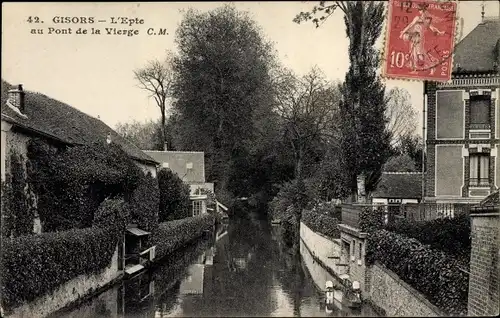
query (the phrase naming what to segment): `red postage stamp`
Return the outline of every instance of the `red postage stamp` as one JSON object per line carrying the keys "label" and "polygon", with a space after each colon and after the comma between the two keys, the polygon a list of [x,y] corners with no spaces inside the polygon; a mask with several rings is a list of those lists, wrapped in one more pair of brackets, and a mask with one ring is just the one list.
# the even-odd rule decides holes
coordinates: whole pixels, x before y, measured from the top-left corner
{"label": "red postage stamp", "polygon": [[447,81],[451,79],[452,61],[452,54],[455,42],[457,11],[457,1],[421,0],[406,1],[401,0],[389,0],[386,41],[382,74],[387,78],[441,81]]}

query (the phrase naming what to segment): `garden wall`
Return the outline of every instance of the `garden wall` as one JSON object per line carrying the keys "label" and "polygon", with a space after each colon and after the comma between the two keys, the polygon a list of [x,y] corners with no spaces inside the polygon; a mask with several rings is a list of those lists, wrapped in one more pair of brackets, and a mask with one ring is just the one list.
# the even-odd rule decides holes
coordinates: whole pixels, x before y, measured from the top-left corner
{"label": "garden wall", "polygon": [[336,265],[339,260],[336,258],[328,258],[331,257],[339,257],[341,252],[340,239],[332,239],[325,236],[312,230],[306,225],[301,221],[300,228],[300,238],[304,243],[306,247],[310,250],[312,255],[317,258],[326,266],[332,270],[339,275],[343,273],[342,270],[345,271],[345,267],[341,267]]}
{"label": "garden wall", "polygon": [[441,310],[427,300],[424,296],[402,280],[394,273],[376,261],[369,269],[371,275],[370,282],[371,288],[369,292],[370,301],[375,305],[385,311],[386,316],[390,317],[405,316],[446,316]]}
{"label": "garden wall", "polygon": [[62,285],[50,295],[43,296],[38,298],[34,301],[13,309],[6,317],[32,318],[37,317],[44,317],[71,304],[76,301],[93,293],[97,290],[107,285],[120,278],[121,273],[118,269],[118,248],[116,248],[109,266],[100,274],[88,275],[82,275]]}

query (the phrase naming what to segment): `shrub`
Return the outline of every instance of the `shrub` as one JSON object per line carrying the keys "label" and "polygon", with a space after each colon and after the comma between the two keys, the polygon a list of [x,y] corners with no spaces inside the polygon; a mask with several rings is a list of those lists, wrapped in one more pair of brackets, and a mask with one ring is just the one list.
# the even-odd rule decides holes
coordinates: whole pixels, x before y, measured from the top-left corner
{"label": "shrub", "polygon": [[308,189],[305,184],[299,185],[296,179],[292,181],[282,184],[278,193],[273,199],[270,203],[270,208],[272,216],[276,219],[287,219],[290,217],[289,212],[293,211],[289,207],[299,204],[304,208],[312,206],[313,200],[313,194]]}
{"label": "shrub", "polygon": [[340,232],[337,226],[340,223],[338,219],[335,218],[322,213],[319,213],[315,211],[309,211],[305,210],[307,211],[303,211],[301,220],[312,230],[320,233],[334,239],[340,238]]}
{"label": "shrub", "polygon": [[112,228],[120,232],[123,232],[130,221],[130,212],[129,205],[122,199],[114,198],[116,199],[105,199],[101,204],[94,215],[93,226],[99,228]]}
{"label": "shrub", "polygon": [[2,212],[3,216],[2,225],[2,235],[5,237],[16,237],[33,233],[33,220],[34,216],[30,193],[26,181],[23,156],[13,152],[10,155],[10,173],[7,173],[5,180],[2,184]]}
{"label": "shrub", "polygon": [[372,232],[381,229],[384,225],[384,207],[375,207],[377,208],[369,207],[363,207],[360,214],[359,219],[359,226],[362,232]]}
{"label": "shrub", "polygon": [[156,236],[155,234],[156,252],[157,258],[162,258],[183,246],[187,243],[201,236],[204,230],[211,229],[214,224],[215,220],[213,216],[209,214],[205,214],[197,216],[160,223],[158,229]]}
{"label": "shrub", "polygon": [[133,191],[137,186],[142,173],[140,169],[118,145],[114,144],[107,145],[95,144],[70,147],[59,151],[50,147],[42,141],[34,139],[28,144],[28,181],[32,186],[38,198],[38,210],[44,232],[91,226],[94,214],[102,201],[106,198],[119,196],[123,197],[128,201]]}
{"label": "shrub", "polygon": [[1,265],[2,285],[2,305],[4,309],[9,310],[42,296],[50,294],[59,286],[80,275],[98,274],[109,265],[116,246],[117,241],[112,230],[101,228],[89,228],[85,229],[74,229],[66,232],[44,233],[40,235],[24,236],[3,241]]}
{"label": "shrub", "polygon": [[394,223],[386,226],[387,230],[405,235],[409,237],[414,238],[424,244],[430,244],[432,247],[457,256],[465,254],[465,258],[470,255],[471,241],[471,226],[469,217],[465,215],[459,215],[454,218],[445,218],[428,221],[418,222],[405,219],[398,220]]}
{"label": "shrub", "polygon": [[424,245],[415,239],[385,230],[379,230],[369,234],[366,256],[367,264],[372,264],[376,260],[395,273],[404,281],[426,296],[429,301],[448,313],[453,314],[466,314],[468,297],[468,275],[460,269],[462,265],[459,260],[443,252]]}
{"label": "shrub", "polygon": [[181,219],[190,216],[190,209],[191,205],[190,198],[190,191],[189,186],[185,184],[177,175],[169,169],[161,169],[158,174],[158,179],[160,195],[159,212],[159,221],[162,222],[169,220]]}
{"label": "shrub", "polygon": [[132,222],[137,224],[140,228],[150,232],[154,235],[157,229],[158,225],[160,197],[159,191],[158,180],[152,177],[153,176],[149,173],[141,177],[139,184],[133,193],[130,202],[130,209]]}

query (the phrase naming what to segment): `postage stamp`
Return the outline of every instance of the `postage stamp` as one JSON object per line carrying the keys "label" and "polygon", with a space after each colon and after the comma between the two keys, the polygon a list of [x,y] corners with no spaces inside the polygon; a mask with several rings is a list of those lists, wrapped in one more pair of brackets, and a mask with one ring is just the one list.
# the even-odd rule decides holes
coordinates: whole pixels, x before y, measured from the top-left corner
{"label": "postage stamp", "polygon": [[457,1],[421,0],[389,0],[386,40],[382,69],[383,76],[387,78],[400,79],[442,81],[447,81],[451,79],[452,63],[452,55],[455,42],[457,11]]}

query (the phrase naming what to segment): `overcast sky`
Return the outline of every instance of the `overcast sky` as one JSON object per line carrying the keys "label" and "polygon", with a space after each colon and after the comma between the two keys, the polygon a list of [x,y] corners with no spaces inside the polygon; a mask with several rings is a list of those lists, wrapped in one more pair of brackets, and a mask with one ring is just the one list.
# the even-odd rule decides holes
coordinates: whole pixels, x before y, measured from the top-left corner
{"label": "overcast sky", "polygon": [[[165,49],[175,50],[174,41],[175,31],[183,16],[182,10],[194,7],[200,10],[208,10],[221,6],[221,2],[200,3],[192,2],[171,3],[2,3],[2,78],[13,84],[23,83],[26,90],[37,91],[65,102],[82,111],[96,117],[113,127],[119,122],[157,118],[160,113],[153,100],[147,98],[147,94],[136,86],[133,76],[133,70],[145,64],[150,59],[163,58]],[[304,75],[313,65],[318,65],[331,80],[343,80],[348,67],[347,49],[348,45],[341,11],[337,12],[317,30],[311,23],[299,25],[291,21],[297,13],[311,8],[314,4],[310,2],[235,2],[236,8],[248,11],[262,29],[266,37],[273,41],[283,64]],[[56,16],[90,16],[109,21],[111,17],[123,16],[144,19],[144,24],[139,26],[141,34],[137,36],[83,35],[31,35],[30,30],[41,26],[46,29],[50,27],[63,28],[72,27],[74,33],[76,25],[62,24],[55,25],[51,20]],[[464,19],[463,36],[469,33],[481,20],[481,1],[460,1],[458,15]],[[386,80],[387,87],[402,87],[410,92],[413,104],[419,113],[419,131],[421,127],[422,95],[422,83],[396,80]],[[497,0],[486,1],[486,16],[498,16],[499,9]],[[149,36],[145,34],[148,28],[165,28],[169,35]],[[39,17],[43,24],[27,23],[29,16]],[[100,30],[112,25],[107,23],[99,25]],[[79,25],[84,28],[99,27],[93,25]]]}

